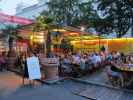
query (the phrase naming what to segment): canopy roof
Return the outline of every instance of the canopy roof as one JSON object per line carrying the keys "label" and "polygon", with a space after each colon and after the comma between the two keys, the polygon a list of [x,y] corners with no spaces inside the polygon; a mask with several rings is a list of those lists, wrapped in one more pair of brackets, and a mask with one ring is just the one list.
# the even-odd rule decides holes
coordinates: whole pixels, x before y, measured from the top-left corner
{"label": "canopy roof", "polygon": [[23,18],[21,17],[8,15],[0,12],[0,22],[5,23],[3,22],[8,22],[15,23],[21,25],[25,25],[33,23],[33,21],[29,19]]}
{"label": "canopy roof", "polygon": [[[77,40],[82,40],[80,39],[85,40],[99,39],[103,39],[105,37],[101,36],[101,37],[94,35],[91,33],[84,31],[85,32],[82,31],[78,28],[73,27],[69,26],[67,26],[59,27],[55,25],[51,25],[51,30],[50,28],[51,32],[57,32],[57,34],[60,33],[65,37],[63,38],[70,40],[70,41]],[[24,26],[19,30],[22,32],[26,35],[26,34],[29,35],[30,35],[31,31],[32,33],[33,31],[32,32],[33,28],[34,23],[30,25],[26,25]],[[39,31],[42,32],[46,32],[44,31]],[[37,33],[39,33],[38,31]]]}

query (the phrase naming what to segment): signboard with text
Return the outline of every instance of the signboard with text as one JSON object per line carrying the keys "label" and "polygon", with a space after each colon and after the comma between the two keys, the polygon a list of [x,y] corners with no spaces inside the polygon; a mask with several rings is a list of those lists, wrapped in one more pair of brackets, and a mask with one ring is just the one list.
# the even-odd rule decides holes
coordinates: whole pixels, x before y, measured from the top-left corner
{"label": "signboard with text", "polygon": [[46,64],[57,64],[58,65],[59,64],[59,60],[56,58],[44,58],[43,60],[45,61],[42,61]]}
{"label": "signboard with text", "polygon": [[31,57],[27,58],[27,65],[28,69],[29,79],[33,80],[34,79],[40,79],[41,77],[40,67],[38,58],[36,57]]}

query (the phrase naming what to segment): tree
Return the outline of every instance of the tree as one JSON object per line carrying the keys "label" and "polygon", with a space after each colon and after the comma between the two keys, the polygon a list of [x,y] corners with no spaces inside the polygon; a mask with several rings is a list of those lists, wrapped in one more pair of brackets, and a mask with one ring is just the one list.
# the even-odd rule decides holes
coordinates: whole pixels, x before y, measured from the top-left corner
{"label": "tree", "polygon": [[41,16],[37,17],[33,27],[33,31],[36,32],[43,31],[47,31],[46,47],[47,51],[46,54],[48,58],[51,52],[51,36],[50,27],[53,21],[54,20],[50,17],[47,17],[43,15],[39,15]]}
{"label": "tree", "polygon": [[101,19],[97,13],[96,13],[92,20],[91,21],[91,26],[96,29],[96,30],[98,34],[99,35],[106,34],[110,34],[112,31],[112,26],[113,28],[112,24],[113,25],[111,20],[109,19]]}
{"label": "tree", "polygon": [[[79,6],[79,15],[81,16],[78,17],[79,19],[78,23],[79,22],[80,24],[84,24],[88,26],[89,27],[93,26],[92,23],[93,18],[94,20],[95,14],[96,14],[94,9],[93,8],[93,1],[95,0],[88,0],[88,1],[80,3]],[[75,23],[77,21],[76,19]]]}
{"label": "tree", "polygon": [[94,25],[93,26],[93,21],[96,19],[95,14],[96,16],[96,11],[94,9],[94,5],[93,7],[94,0],[88,0],[84,1],[78,0],[51,0],[47,3],[48,7],[48,8],[47,12],[46,10],[42,12],[43,14],[44,15],[49,16],[53,16],[55,23],[59,25],[64,25],[77,27],[78,26],[85,25],[87,27],[93,27]]}
{"label": "tree", "polygon": [[[107,27],[102,27],[107,29],[106,31],[114,30],[115,31],[118,33],[117,36],[120,37],[125,34],[126,34],[127,31],[131,28],[133,29],[133,2],[132,4],[130,0],[97,0],[98,5],[99,3],[98,7],[98,11],[99,9],[102,13],[102,19],[106,22],[104,23],[109,23],[105,26]],[[102,25],[104,24],[103,22]],[[133,34],[133,30],[132,31]]]}
{"label": "tree", "polygon": [[48,7],[48,11],[49,15],[54,17],[56,23],[60,25],[66,25],[70,26],[74,24],[73,23],[74,19],[78,17],[79,15],[79,7],[78,7],[80,3],[79,1],[81,0],[51,0],[47,3]]}

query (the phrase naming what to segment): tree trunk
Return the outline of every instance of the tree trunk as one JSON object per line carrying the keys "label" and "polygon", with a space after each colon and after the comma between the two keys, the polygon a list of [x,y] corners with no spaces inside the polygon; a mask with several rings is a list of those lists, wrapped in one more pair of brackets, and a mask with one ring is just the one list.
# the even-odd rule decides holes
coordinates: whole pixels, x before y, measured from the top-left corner
{"label": "tree trunk", "polygon": [[46,42],[46,50],[47,48],[46,53],[47,57],[50,58],[51,56],[51,33],[48,31],[50,30],[48,30]]}
{"label": "tree trunk", "polygon": [[9,42],[8,40],[9,44],[9,51],[11,51],[13,47],[13,38],[11,37],[9,37]]}

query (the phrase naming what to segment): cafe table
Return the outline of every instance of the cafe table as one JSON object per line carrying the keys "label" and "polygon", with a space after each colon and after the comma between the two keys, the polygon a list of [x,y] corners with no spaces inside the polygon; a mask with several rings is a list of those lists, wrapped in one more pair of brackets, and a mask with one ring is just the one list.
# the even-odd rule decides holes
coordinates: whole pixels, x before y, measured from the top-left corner
{"label": "cafe table", "polygon": [[129,67],[128,64],[120,64],[118,65],[117,63],[115,67],[119,69],[121,71],[129,72],[133,72],[133,65]]}

